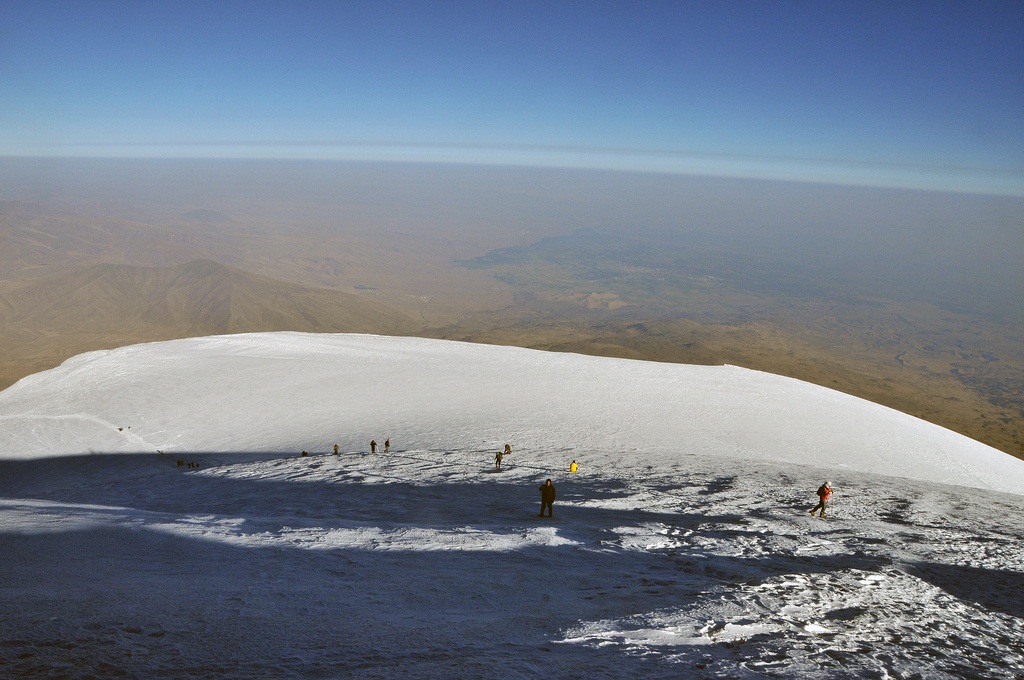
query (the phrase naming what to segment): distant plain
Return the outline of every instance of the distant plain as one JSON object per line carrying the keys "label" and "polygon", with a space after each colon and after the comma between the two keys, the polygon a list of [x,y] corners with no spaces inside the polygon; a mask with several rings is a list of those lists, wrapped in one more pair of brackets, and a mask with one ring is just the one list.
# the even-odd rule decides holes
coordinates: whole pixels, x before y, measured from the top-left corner
{"label": "distant plain", "polygon": [[1024,458],[1024,277],[1018,267],[1024,248],[1024,199],[658,175],[445,165],[236,161],[0,159],[0,388],[81,352],[161,339],[249,331],[361,332],[435,337],[661,361],[739,365],[814,382],[902,410]]}

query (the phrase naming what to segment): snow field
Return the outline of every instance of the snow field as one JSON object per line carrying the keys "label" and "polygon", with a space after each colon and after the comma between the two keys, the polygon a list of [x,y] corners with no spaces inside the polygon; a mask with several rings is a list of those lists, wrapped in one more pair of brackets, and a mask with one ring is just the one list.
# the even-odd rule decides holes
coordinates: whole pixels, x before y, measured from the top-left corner
{"label": "snow field", "polygon": [[[814,498],[801,481],[822,471],[759,463],[722,477],[716,464],[688,455],[672,468],[610,478],[586,463],[577,476],[551,467],[564,452],[518,452],[504,471],[495,474],[488,451],[413,451],[373,456],[357,451],[288,458],[203,455],[199,469],[180,468],[166,455],[85,457],[20,463],[43,468],[20,494],[3,493],[0,530],[22,560],[5,568],[6,602],[27,605],[2,631],[21,658],[6,658],[24,673],[57,676],[75,666],[137,675],[188,667],[182,675],[278,674],[383,677],[399,671],[430,677],[534,677],[529,668],[554,669],[571,677],[677,677],[683,675],[851,677],[1011,677],[1024,670],[1024,653],[1017,638],[1024,613],[1020,509],[1011,511],[1013,496],[857,474],[835,479],[840,500],[826,521],[805,515]],[[67,607],[84,621],[61,643],[40,635]],[[540,482],[550,475],[560,489],[553,520],[536,518]],[[56,552],[72,555],[75,566],[91,574],[95,595],[45,557]],[[991,502],[1008,504],[997,520],[976,513]],[[281,625],[317,631],[308,638],[280,630]],[[202,595],[181,598],[179,579]],[[474,659],[467,673],[453,649]],[[107,598],[134,583],[131,597]]]}
{"label": "snow field", "polygon": [[[1024,516],[1020,465],[957,435],[844,395],[741,369],[656,365],[412,339],[271,334],[162,343],[82,356],[0,393],[0,592],[0,667],[16,676],[47,677],[608,677],[1013,678],[1024,674]],[[838,491],[827,520],[808,516],[817,486],[827,477]],[[538,518],[539,485],[550,476],[559,489],[552,520]],[[369,455],[367,442],[392,437],[391,454]],[[498,473],[494,454],[507,441],[514,447]],[[582,465],[577,475],[566,472],[572,458]]]}

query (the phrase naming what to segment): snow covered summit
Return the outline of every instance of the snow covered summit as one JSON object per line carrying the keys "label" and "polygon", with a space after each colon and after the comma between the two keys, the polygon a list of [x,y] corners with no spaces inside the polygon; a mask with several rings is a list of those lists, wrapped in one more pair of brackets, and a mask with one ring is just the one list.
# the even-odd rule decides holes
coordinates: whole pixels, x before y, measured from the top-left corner
{"label": "snow covered summit", "polygon": [[266,333],[199,338],[139,345],[77,356],[52,370],[26,378],[0,394],[0,457],[25,458],[96,452],[326,452],[336,443],[346,450],[362,450],[372,438],[392,437],[404,448],[491,449],[512,441],[517,449],[558,454],[552,464],[568,464],[569,458],[606,453],[624,465],[635,452],[647,464],[673,460],[681,453],[727,462],[732,459],[796,463],[1024,494],[1024,463],[983,444],[915,418],[851,396],[795,380],[729,366],[707,367],[636,361],[406,337]]}

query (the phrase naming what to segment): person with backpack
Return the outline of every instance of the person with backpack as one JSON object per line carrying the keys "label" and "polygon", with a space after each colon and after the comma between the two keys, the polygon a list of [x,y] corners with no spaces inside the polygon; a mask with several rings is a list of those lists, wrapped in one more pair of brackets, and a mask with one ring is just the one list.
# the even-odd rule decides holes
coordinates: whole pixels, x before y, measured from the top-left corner
{"label": "person with backpack", "polygon": [[816,491],[820,502],[809,512],[812,516],[820,509],[819,517],[826,517],[825,511],[826,509],[827,503],[832,494],[832,489],[829,481],[827,481]]}

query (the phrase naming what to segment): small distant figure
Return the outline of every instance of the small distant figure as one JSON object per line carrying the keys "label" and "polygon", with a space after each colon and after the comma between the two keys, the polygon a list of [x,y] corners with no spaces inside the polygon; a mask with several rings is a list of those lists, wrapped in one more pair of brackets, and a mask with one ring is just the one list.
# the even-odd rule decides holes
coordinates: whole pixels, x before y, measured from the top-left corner
{"label": "small distant figure", "polygon": [[301,456],[304,457],[308,456],[308,455],[307,451],[303,450],[301,453]]}
{"label": "small distant figure", "polygon": [[384,443],[384,453],[388,453],[390,448],[390,440],[391,439],[387,438]]}
{"label": "small distant figure", "polygon": [[545,508],[546,506],[548,512],[546,516],[552,517],[553,502],[554,502],[556,495],[556,489],[551,479],[547,479],[545,483],[539,487],[541,495],[541,510],[537,517],[543,517]]}
{"label": "small distant figure", "polygon": [[185,463],[186,462],[182,459],[178,459],[177,462],[177,466],[180,467],[184,467]]}
{"label": "small distant figure", "polygon": [[827,481],[817,489],[817,494],[819,498],[819,503],[809,512],[812,516],[820,509],[819,517],[826,517],[826,512],[825,512],[827,503],[832,494],[832,489],[829,481]]}
{"label": "small distant figure", "polygon": [[371,454],[376,454],[377,450],[377,444],[375,440],[371,440],[370,445],[371,450]]}
{"label": "small distant figure", "polygon": [[334,443],[333,450],[334,455],[339,455],[339,447],[336,443],[335,445]]}
{"label": "small distant figure", "polygon": [[503,457],[503,454],[500,450],[495,457],[495,469],[500,471]]}
{"label": "small distant figure", "polygon": [[570,463],[569,469],[570,473],[574,473],[578,472],[578,466],[577,462],[574,460]]}
{"label": "small distant figure", "polygon": [[503,455],[511,455],[511,448],[510,444],[506,443],[504,447],[504,450]]}

